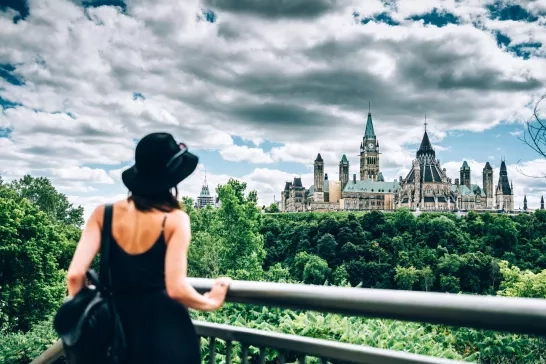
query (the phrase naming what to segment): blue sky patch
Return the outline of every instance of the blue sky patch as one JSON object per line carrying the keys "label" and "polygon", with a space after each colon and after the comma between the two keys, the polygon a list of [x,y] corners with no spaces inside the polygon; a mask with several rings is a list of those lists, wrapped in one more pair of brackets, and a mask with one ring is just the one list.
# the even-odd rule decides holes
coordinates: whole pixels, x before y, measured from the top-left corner
{"label": "blue sky patch", "polygon": [[82,2],[82,6],[86,8],[90,8],[104,6],[111,6],[118,7],[123,11],[121,12],[125,13],[127,9],[127,7],[126,3],[122,0],[86,0]]}
{"label": "blue sky patch", "polygon": [[4,108],[5,109],[14,108],[18,106],[22,106],[22,104],[15,102],[13,102],[0,96],[0,107]]}
{"label": "blue sky patch", "polygon": [[366,24],[370,22],[371,21],[373,21],[377,23],[384,23],[392,26],[396,26],[400,25],[400,23],[392,18],[387,12],[383,12],[371,17],[369,17],[361,19],[360,21],[362,24]]}
{"label": "blue sky patch", "polygon": [[[442,141],[436,142],[433,137],[432,144],[439,145],[449,150],[436,151],[437,157],[444,163],[450,161],[465,159],[469,160],[471,159],[479,161],[490,161],[493,165],[498,166],[500,162],[500,158],[504,157],[509,164],[514,164],[521,160],[525,161],[539,158],[540,156],[530,148],[526,146],[519,138],[523,138],[524,125],[520,124],[502,123],[493,128],[480,132],[459,131],[449,133]],[[417,151],[420,141],[412,145],[408,149]]]}
{"label": "blue sky patch", "polygon": [[138,92],[133,92],[133,100],[137,100],[139,99],[144,100],[146,99],[144,95],[142,93]]}
{"label": "blue sky patch", "polygon": [[203,9],[200,14],[197,15],[197,20],[199,21],[203,20],[208,22],[211,23],[215,23],[217,19],[217,16],[215,12],[209,9]]}
{"label": "blue sky patch", "polygon": [[24,85],[24,81],[23,78],[15,73],[16,69],[16,67],[10,64],[0,64],[0,78],[2,78],[9,83],[13,85],[20,86]]}
{"label": "blue sky patch", "polygon": [[518,44],[508,47],[509,51],[524,59],[529,59],[535,50],[539,49],[542,47],[542,43],[538,42],[525,42],[527,43],[522,43]]}
{"label": "blue sky patch", "polygon": [[24,20],[28,17],[29,13],[29,8],[27,0],[2,0],[0,3],[0,11],[6,11],[10,9],[14,10],[19,13],[13,18],[13,22],[17,24],[20,20]]}
{"label": "blue sky patch", "polygon": [[10,128],[4,128],[0,127],[0,138],[10,138],[12,133],[12,129]]}
{"label": "blue sky patch", "polygon": [[504,46],[508,47],[511,42],[511,38],[499,31],[495,31],[494,33],[496,38],[497,44],[500,47]]}
{"label": "blue sky patch", "polygon": [[504,21],[508,20],[517,21],[522,21],[533,22],[538,20],[538,17],[530,13],[525,9],[518,4],[514,4],[508,5],[500,1],[496,1],[495,3],[486,6],[489,13],[491,19]]}
{"label": "blue sky patch", "polygon": [[408,18],[409,20],[418,21],[423,20],[425,25],[433,25],[438,27],[442,27],[451,24],[455,24],[455,25],[459,24],[459,19],[454,15],[444,10],[440,11],[439,12],[437,8],[433,8],[432,12],[420,15],[415,15]]}

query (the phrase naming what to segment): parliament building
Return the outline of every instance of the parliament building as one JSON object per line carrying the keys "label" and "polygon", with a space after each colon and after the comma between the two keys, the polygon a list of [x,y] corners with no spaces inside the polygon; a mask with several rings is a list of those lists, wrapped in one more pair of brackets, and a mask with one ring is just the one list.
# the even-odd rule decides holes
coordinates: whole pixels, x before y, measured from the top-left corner
{"label": "parliament building", "polygon": [[484,210],[499,210],[510,211],[514,210],[514,199],[513,186],[508,177],[505,161],[502,159],[497,186],[493,184],[494,179],[492,166],[487,161],[482,172],[482,186],[472,182],[470,168],[466,160],[461,167],[459,177],[453,180],[446,175],[446,169],[441,167],[426,131],[426,123],[423,137],[410,170],[405,179],[401,176],[393,181],[385,181],[380,168],[379,142],[375,134],[371,113],[369,111],[365,131],[359,148],[360,162],[358,177],[355,172],[351,178],[349,161],[344,154],[339,162],[339,181],[328,180],[324,162],[319,152],[314,162],[314,184],[306,188],[299,177],[285,183],[285,187],[281,194],[281,208],[283,212],[324,211],[340,211],[391,210],[404,207],[412,210],[427,211]]}

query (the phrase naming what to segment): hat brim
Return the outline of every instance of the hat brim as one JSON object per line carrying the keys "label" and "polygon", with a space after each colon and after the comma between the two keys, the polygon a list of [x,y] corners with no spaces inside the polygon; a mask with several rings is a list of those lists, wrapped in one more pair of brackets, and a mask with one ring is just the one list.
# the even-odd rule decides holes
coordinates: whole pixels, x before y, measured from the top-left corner
{"label": "hat brim", "polygon": [[122,180],[125,186],[134,194],[147,194],[161,192],[173,188],[192,174],[197,167],[199,160],[197,156],[190,152],[186,152],[176,159],[174,163],[170,166],[164,174],[153,176],[147,176],[139,173],[135,164],[122,173]]}

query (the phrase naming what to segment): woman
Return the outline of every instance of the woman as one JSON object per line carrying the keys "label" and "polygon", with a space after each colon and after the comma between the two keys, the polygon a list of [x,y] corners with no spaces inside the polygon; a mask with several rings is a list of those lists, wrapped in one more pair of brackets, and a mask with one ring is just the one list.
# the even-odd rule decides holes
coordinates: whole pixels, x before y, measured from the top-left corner
{"label": "woman", "polygon": [[[178,144],[169,133],[154,133],[144,137],[137,145],[135,153],[135,165],[123,172],[122,180],[131,193],[128,199],[116,202],[113,206],[112,235],[112,248],[110,258],[112,289],[127,339],[128,353],[127,363],[200,363],[200,349],[197,337],[186,307],[205,311],[216,310],[223,305],[230,282],[229,278],[219,278],[209,293],[202,295],[195,291],[186,279],[187,255],[191,236],[189,216],[179,208],[176,186],[194,172],[199,158],[188,151],[184,144]],[[98,206],[91,215],[83,232],[68,271],[68,289],[70,298],[75,296],[85,284],[85,274],[100,248],[104,211],[104,206]],[[174,187],[175,194],[170,193]]]}

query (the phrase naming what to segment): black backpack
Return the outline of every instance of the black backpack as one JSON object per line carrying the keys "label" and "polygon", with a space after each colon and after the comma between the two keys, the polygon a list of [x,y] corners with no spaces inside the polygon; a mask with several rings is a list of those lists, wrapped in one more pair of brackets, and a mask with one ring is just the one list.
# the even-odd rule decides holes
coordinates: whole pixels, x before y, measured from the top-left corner
{"label": "black backpack", "polygon": [[73,299],[64,303],[58,310],[54,320],[54,327],[61,339],[68,364],[94,364],[98,363],[113,364],[123,363],[126,352],[126,343],[124,331],[112,297],[111,288],[111,279],[109,261],[111,246],[112,204],[107,204],[105,210],[101,241],[100,272],[100,278],[92,268],[86,274],[89,281],[92,285],[84,287]]}

